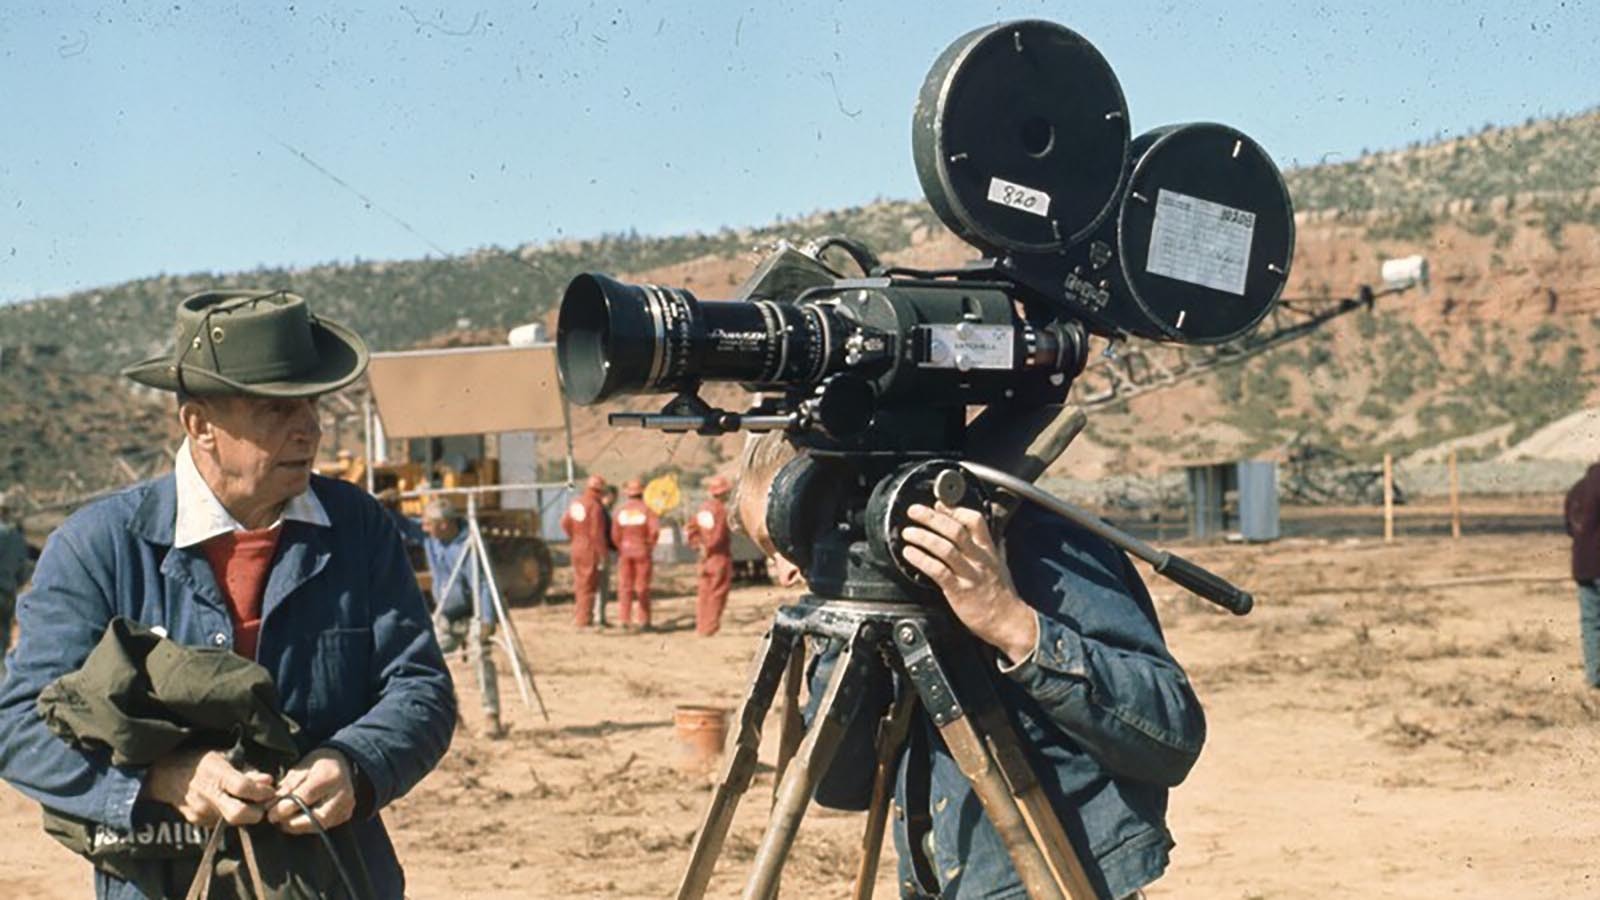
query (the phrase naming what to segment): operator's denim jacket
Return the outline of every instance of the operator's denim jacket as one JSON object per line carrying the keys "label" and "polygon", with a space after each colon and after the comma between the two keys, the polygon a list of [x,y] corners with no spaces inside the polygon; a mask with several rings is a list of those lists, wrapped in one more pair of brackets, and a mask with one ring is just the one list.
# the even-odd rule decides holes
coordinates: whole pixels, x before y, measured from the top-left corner
{"label": "operator's denim jacket", "polygon": [[[402,897],[404,875],[377,811],[409,790],[438,762],[449,744],[457,716],[453,688],[395,526],[381,506],[354,485],[313,476],[312,489],[327,511],[331,528],[286,520],[266,588],[257,659],[274,677],[284,712],[302,726],[297,736],[302,752],[328,745],[343,751],[358,769],[360,802],[352,826],[378,897]],[[21,633],[0,689],[0,776],[46,806],[121,830],[171,814],[152,801],[138,799],[144,770],[112,766],[105,755],[78,751],[49,732],[36,710],[37,695],[53,679],[79,668],[115,615],[163,629],[181,644],[230,647],[234,638],[230,613],[201,549],[172,549],[177,504],[174,478],[169,475],[128,489],[78,511],[51,536],[17,612]],[[119,900],[143,896],[132,885],[96,872],[97,896]]]}
{"label": "operator's denim jacket", "polygon": [[[1185,674],[1167,650],[1150,598],[1130,562],[1103,540],[1060,518],[1027,506],[1009,523],[1004,540],[1007,562],[1018,592],[1037,611],[1040,638],[1030,659],[994,680],[1001,702],[1011,714],[1031,762],[1098,893],[1111,900],[1127,896],[1163,874],[1173,842],[1164,822],[1169,788],[1181,782],[1196,761],[1205,736],[1204,714]],[[1002,842],[929,719],[919,712],[911,741],[900,759],[894,820],[902,897],[1021,898],[1027,896]],[[819,791],[818,802],[843,808],[863,808],[870,788],[874,715],[858,715]],[[932,819],[929,858],[937,884],[920,883],[909,865],[905,818],[908,807],[907,771],[918,767],[929,773],[925,811]],[[813,699],[820,693],[834,657],[824,653],[812,674]],[[886,687],[862,706],[863,712],[888,702],[888,679],[873,679]],[[911,753],[925,753],[927,765],[908,766]]]}

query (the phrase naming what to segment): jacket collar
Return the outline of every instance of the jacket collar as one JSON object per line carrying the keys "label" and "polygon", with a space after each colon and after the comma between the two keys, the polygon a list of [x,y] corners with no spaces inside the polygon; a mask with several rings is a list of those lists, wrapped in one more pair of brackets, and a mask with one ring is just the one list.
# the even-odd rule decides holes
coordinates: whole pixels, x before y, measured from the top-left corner
{"label": "jacket collar", "polygon": [[[129,526],[133,533],[150,542],[170,547],[174,545],[179,508],[179,495],[176,472],[164,475],[144,484],[141,498]],[[316,489],[317,476],[313,476],[311,488],[291,502],[306,504],[292,517],[287,506],[282,518],[286,520],[300,521],[323,528],[331,528],[331,522]]]}
{"label": "jacket collar", "polygon": [[[193,460],[190,442],[186,439],[179,448],[175,458],[174,475],[176,504],[173,546],[182,548],[197,545],[217,535],[246,530],[227,510],[200,474]],[[322,504],[308,486],[306,491],[290,499],[272,527],[277,527],[286,521],[299,521],[326,528],[331,524]]]}
{"label": "jacket collar", "polygon": [[[263,618],[285,598],[320,572],[327,564],[331,554],[328,528],[300,524],[286,527],[263,597]],[[160,546],[172,547],[178,508],[176,477],[170,473],[145,484],[143,496],[129,526],[135,535]],[[163,574],[187,583],[191,589],[219,608],[223,607],[222,596],[208,562],[198,550],[167,554],[161,565]],[[314,476],[311,495],[319,478]]]}

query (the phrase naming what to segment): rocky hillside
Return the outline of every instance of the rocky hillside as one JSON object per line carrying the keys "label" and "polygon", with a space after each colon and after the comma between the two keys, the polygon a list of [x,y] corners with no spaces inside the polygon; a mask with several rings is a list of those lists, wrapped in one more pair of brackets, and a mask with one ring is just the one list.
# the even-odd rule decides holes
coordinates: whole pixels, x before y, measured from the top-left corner
{"label": "rocky hillside", "polygon": [[173,304],[187,294],[220,284],[285,288],[315,299],[318,311],[356,327],[375,350],[404,349],[453,330],[488,329],[499,331],[536,319],[554,307],[567,280],[583,271],[638,273],[700,258],[737,259],[751,247],[836,233],[849,233],[887,251],[902,248],[938,221],[921,203],[884,202],[756,228],[663,238],[624,234],[511,249],[487,248],[461,257],[321,266],[300,270],[266,268],[248,272],[163,275],[65,296],[0,307],[0,345],[56,345],[61,362],[76,369],[111,373],[126,363],[163,348],[170,337]]}
{"label": "rocky hillside", "polygon": [[[1599,402],[1600,270],[1600,112],[1526,124],[1285,173],[1298,209],[1297,253],[1286,297],[1341,297],[1377,280],[1382,259],[1419,253],[1430,258],[1432,289],[1380,301],[1373,314],[1353,313],[1304,340],[1235,368],[1096,413],[1088,435],[1061,464],[1080,477],[1156,469],[1189,461],[1271,453],[1298,434],[1366,460],[1458,441],[1468,456],[1495,457],[1552,421]],[[172,302],[189,291],[219,283],[285,286],[315,297],[328,314],[354,325],[380,349],[402,348],[468,330],[491,339],[510,325],[550,316],[562,285],[577,271],[598,270],[689,287],[705,298],[726,297],[771,242],[834,233],[854,234],[897,263],[922,266],[956,263],[975,254],[947,233],[921,202],[882,202],[760,228],[667,238],[624,235],[513,249],[488,249],[459,258],[160,277],[0,309],[0,345],[56,348],[23,366],[5,361],[0,398],[0,479],[54,484],[63,466],[114,472],[113,449],[148,445],[165,431],[141,424],[148,409],[161,421],[171,417],[103,376],[165,342]],[[579,458],[607,474],[627,474],[671,464],[701,471],[727,464],[737,443],[618,436],[595,414],[579,412]]]}

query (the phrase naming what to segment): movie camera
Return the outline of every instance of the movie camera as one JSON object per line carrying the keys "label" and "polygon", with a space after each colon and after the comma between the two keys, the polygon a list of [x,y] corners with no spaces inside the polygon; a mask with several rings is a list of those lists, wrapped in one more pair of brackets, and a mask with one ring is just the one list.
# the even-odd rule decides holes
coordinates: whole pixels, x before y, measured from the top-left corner
{"label": "movie camera", "polygon": [[[1247,135],[1219,123],[1172,125],[1131,138],[1127,104],[1112,68],[1087,40],[1054,22],[1024,21],[981,28],[957,40],[933,63],[912,115],[914,160],[923,191],[941,221],[983,255],[958,269],[920,270],[882,265],[870,249],[841,236],[805,248],[782,246],[761,263],[733,301],[702,301],[683,288],[625,284],[600,274],[579,274],[563,294],[557,329],[559,371],[569,398],[583,406],[624,394],[673,393],[659,413],[613,413],[610,420],[672,431],[784,430],[807,452],[778,478],[768,518],[774,540],[803,569],[814,592],[823,598],[892,599],[928,592],[930,585],[896,558],[888,518],[918,499],[931,503],[935,479],[975,453],[968,445],[968,407],[986,406],[991,419],[1063,402],[1088,353],[1089,335],[1199,344],[1220,343],[1245,334],[1266,316],[1283,288],[1292,259],[1294,224],[1287,189],[1272,159]],[[766,398],[747,412],[713,409],[697,395],[699,384],[717,381],[739,382]],[[944,490],[953,501],[979,505],[987,498],[974,478]],[[830,249],[843,250],[862,271],[849,278],[822,261]]]}
{"label": "movie camera", "polygon": [[[870,894],[898,747],[917,708],[937,727],[1002,838],[1030,898],[1086,900],[1096,894],[984,673],[993,670],[947,608],[936,585],[905,561],[901,535],[912,503],[968,507],[990,514],[1026,497],[1151,563],[1158,572],[1241,615],[1253,604],[1250,595],[1202,568],[1137,540],[1030,485],[1083,423],[1065,401],[1085,363],[1091,335],[1199,344],[1224,342],[1247,333],[1269,313],[1288,277],[1294,237],[1291,204],[1278,169],[1255,142],[1235,129],[1213,123],[1170,126],[1131,138],[1127,107],[1113,71],[1089,41],[1053,22],[1021,21],[978,29],[957,40],[936,60],[920,91],[913,118],[914,163],[929,204],[946,225],[982,255],[958,269],[915,269],[883,265],[868,247],[845,237],[827,237],[803,249],[783,245],[760,264],[733,301],[701,301],[684,288],[627,284],[595,273],[570,282],[559,310],[557,362],[566,395],[583,406],[626,394],[671,393],[659,413],[613,413],[609,420],[672,431],[782,430],[801,452],[779,470],[770,488],[765,523],[777,548],[802,568],[810,594],[779,609],[761,644],[723,767],[676,896],[682,900],[703,897],[737,804],[756,771],[762,721],[782,685],[791,712],[798,703],[802,638],[823,638],[837,656],[802,740],[793,714],[784,718],[775,803],[743,896],[771,897],[806,808],[853,720],[880,715],[873,801],[856,896]],[[739,382],[765,398],[744,412],[715,409],[697,395],[702,382]],[[863,709],[863,686],[880,676],[887,664],[910,686],[885,710]],[[829,250],[843,251],[861,272],[847,277],[825,261]]]}

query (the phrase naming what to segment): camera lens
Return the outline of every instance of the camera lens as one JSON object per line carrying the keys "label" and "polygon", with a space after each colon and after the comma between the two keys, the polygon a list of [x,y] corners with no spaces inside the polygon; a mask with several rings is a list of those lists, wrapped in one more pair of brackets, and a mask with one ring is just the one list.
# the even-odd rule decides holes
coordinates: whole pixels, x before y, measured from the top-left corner
{"label": "camera lens", "polygon": [[557,362],[563,385],[574,402],[586,406],[620,392],[641,389],[660,381],[671,364],[672,348],[684,343],[684,335],[692,328],[694,305],[692,296],[676,296],[687,292],[625,284],[600,275],[584,274],[570,281],[560,308],[557,330]]}
{"label": "camera lens", "polygon": [[683,391],[700,381],[731,381],[755,385],[815,383],[827,375],[840,327],[831,311],[816,306],[764,301],[701,302],[685,289],[627,284],[599,274],[583,274],[570,281],[562,300],[557,327],[557,360],[562,382],[572,401],[586,406],[619,394]]}

